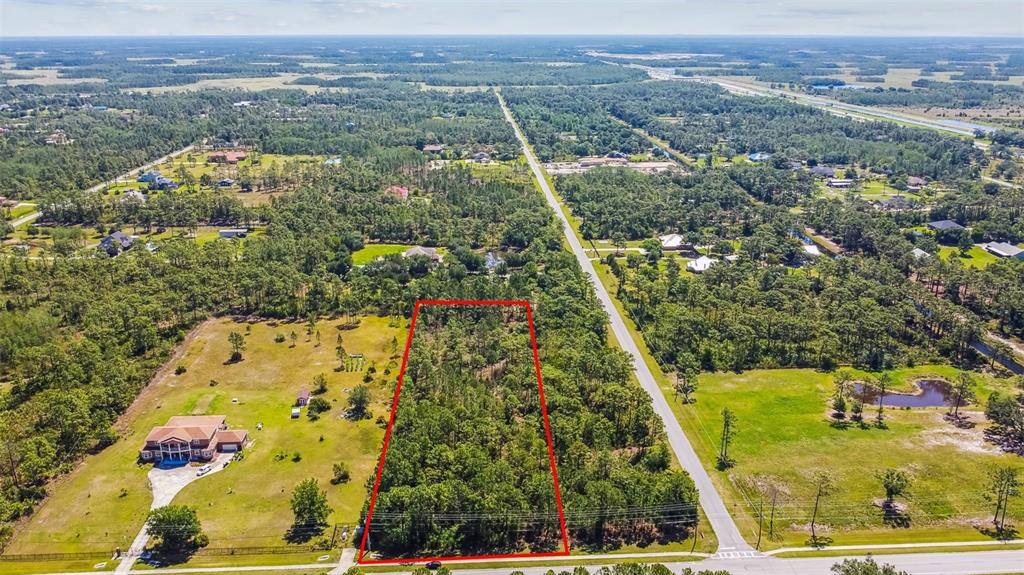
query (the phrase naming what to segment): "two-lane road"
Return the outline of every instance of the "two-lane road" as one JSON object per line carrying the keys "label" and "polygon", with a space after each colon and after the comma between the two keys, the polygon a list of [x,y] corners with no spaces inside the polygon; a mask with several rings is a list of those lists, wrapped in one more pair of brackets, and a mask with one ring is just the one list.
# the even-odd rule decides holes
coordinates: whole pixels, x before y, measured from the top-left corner
{"label": "two-lane road", "polygon": [[699,492],[700,503],[719,541],[719,551],[748,551],[753,549],[742,537],[726,506],[680,426],[666,399],[620,314],[613,304],[611,297],[601,282],[593,265],[563,212],[556,197],[550,188],[538,162],[503,98],[498,94],[499,101],[507,120],[512,126],[530,166],[550,206],[562,223],[565,236],[582,269],[590,276],[597,296],[609,317],[613,333],[623,349],[632,357],[636,378],[652,399],[654,409],[663,422],[669,443],[679,461],[694,481]]}

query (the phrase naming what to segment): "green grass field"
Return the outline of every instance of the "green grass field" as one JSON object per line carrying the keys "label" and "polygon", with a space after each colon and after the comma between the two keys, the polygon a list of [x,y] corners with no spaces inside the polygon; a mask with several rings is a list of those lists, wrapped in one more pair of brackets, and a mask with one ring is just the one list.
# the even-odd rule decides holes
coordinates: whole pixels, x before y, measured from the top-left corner
{"label": "green grass field", "polygon": [[[365,317],[357,329],[338,331],[338,321],[320,321],[321,345],[306,336],[303,324],[252,323],[243,362],[224,364],[231,351],[226,337],[232,330],[245,334],[246,325],[226,318],[210,320],[192,332],[177,358],[170,360],[123,417],[121,440],[94,456],[87,457],[74,472],[49,487],[50,497],[16,534],[6,553],[17,554],[56,552],[108,552],[117,547],[126,548],[143,523],[151,501],[146,475],[151,466],[136,463],[138,447],[149,430],[176,414],[225,414],[230,427],[247,429],[253,441],[242,460],[185,488],[174,501],[196,506],[212,548],[285,545],[283,537],[293,518],[288,505],[292,487],[306,477],[316,478],[327,492],[333,512],[331,523],[350,524],[357,520],[366,492],[364,484],[376,461],[384,431],[370,419],[354,422],[341,418],[349,389],[362,381],[362,373],[336,372],[335,343],[339,333],[348,352],[365,354],[368,366],[375,362],[380,376],[390,361],[392,338],[404,341],[404,325],[390,325],[387,318]],[[318,373],[327,375],[329,391],[325,396],[334,406],[316,422],[288,417],[298,390],[309,387]],[[386,415],[392,392],[383,383],[373,383],[373,416]],[[347,462],[353,478],[339,487],[328,483],[335,462]],[[287,336],[294,330],[299,337],[293,349]],[[185,374],[173,375],[176,365],[186,366]],[[286,335],[286,342],[275,343],[275,334]],[[397,365],[392,368],[390,378],[397,376]],[[263,422],[263,431],[257,431],[256,422]],[[292,461],[295,454],[301,454],[301,461]]]}
{"label": "green grass field", "polygon": [[414,246],[402,244],[369,244],[352,254],[353,262],[354,265],[365,265],[385,255],[400,253],[404,252]]}
{"label": "green grass field", "polygon": [[964,256],[961,256],[959,248],[952,246],[940,246],[938,256],[943,260],[950,261],[954,259],[959,261],[968,267],[982,269],[999,260],[998,257],[990,253],[978,245],[974,245]]}

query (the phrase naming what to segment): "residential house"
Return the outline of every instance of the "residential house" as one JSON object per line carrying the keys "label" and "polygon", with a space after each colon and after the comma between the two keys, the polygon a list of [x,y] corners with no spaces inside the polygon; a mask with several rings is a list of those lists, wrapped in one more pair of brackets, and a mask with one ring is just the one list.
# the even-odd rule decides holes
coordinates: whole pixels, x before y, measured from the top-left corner
{"label": "residential house", "polygon": [[853,183],[853,179],[844,179],[832,178],[827,181],[827,186],[832,188],[843,189],[852,187]]}
{"label": "residential house", "polygon": [[244,151],[236,150],[225,151],[213,152],[208,155],[207,162],[218,163],[236,164],[240,161],[246,159],[247,155]]}
{"label": "residential house", "polygon": [[698,258],[687,263],[687,270],[694,273],[701,273],[709,269],[712,265],[717,264],[720,260],[703,255]]}
{"label": "residential house", "polygon": [[144,173],[139,176],[136,181],[140,183],[151,183],[156,181],[162,175],[157,171],[151,170]]}
{"label": "residential house", "polygon": [[402,253],[403,257],[414,257],[419,256],[426,257],[435,262],[442,262],[443,257],[436,248],[416,246]]}
{"label": "residential house", "polygon": [[100,242],[98,248],[113,257],[130,248],[133,244],[136,238],[120,231],[116,231],[111,234],[103,238]]}
{"label": "residential house", "polygon": [[754,153],[748,154],[747,159],[752,162],[761,162],[766,161],[771,158],[771,154],[763,152],[756,152]]}
{"label": "residential house", "polygon": [[233,179],[227,178],[225,178],[217,182],[218,187],[228,187],[232,186],[235,183]]}
{"label": "residential house", "polygon": [[388,194],[393,195],[403,200],[408,199],[410,191],[407,187],[394,185],[395,186],[391,186],[386,190]]}
{"label": "residential house", "polygon": [[917,260],[926,259],[931,257],[931,254],[920,248],[916,247],[909,253],[913,258]]}
{"label": "residential house", "polygon": [[1015,258],[1024,260],[1024,249],[1022,249],[1009,243],[1003,242],[990,242],[982,245],[983,249],[996,256],[1002,258]]}
{"label": "residential house", "polygon": [[835,169],[828,166],[816,165],[810,169],[811,173],[818,177],[833,178],[835,175]]}
{"label": "residential house", "polygon": [[146,196],[140,191],[136,189],[129,189],[124,192],[120,200],[120,201],[125,202],[133,201],[144,202],[146,201]]}
{"label": "residential house", "polygon": [[243,448],[248,438],[246,430],[228,430],[223,414],[208,416],[172,416],[165,425],[153,428],[147,436],[144,444],[140,451],[142,461],[169,462],[208,461],[214,457],[216,453],[227,453],[239,451]]}
{"label": "residential house", "polygon": [[917,190],[926,185],[927,181],[923,178],[915,176],[909,176],[906,182],[909,189],[913,190]]}
{"label": "residential house", "polygon": [[927,223],[927,227],[937,232],[946,232],[961,231],[965,229],[965,228],[954,221],[950,220],[940,220]]}
{"label": "residential house", "polygon": [[221,229],[218,233],[220,238],[224,239],[245,238],[249,232],[249,230],[245,228],[231,228],[229,229]]}
{"label": "residential house", "polygon": [[685,241],[684,237],[678,234],[669,234],[667,235],[659,236],[659,241],[663,250],[670,251],[691,251],[694,247]]}
{"label": "residential house", "polygon": [[488,251],[485,256],[485,266],[488,270],[492,271],[496,269],[500,266],[505,263],[505,260],[500,256],[491,251]]}
{"label": "residential house", "polygon": [[477,163],[484,164],[490,163],[491,159],[490,155],[485,152],[477,152],[473,157],[473,161]]}
{"label": "residential house", "polygon": [[912,200],[902,196],[897,196],[889,198],[876,201],[874,204],[877,209],[888,211],[895,211],[911,209],[915,208],[918,205]]}
{"label": "residential house", "polygon": [[58,129],[51,134],[46,138],[45,143],[49,145],[67,145],[73,142],[62,129]]}
{"label": "residential house", "polygon": [[429,154],[439,154],[444,151],[443,145],[439,144],[425,144],[422,149],[423,152]]}
{"label": "residential house", "polygon": [[307,389],[303,389],[298,393],[296,400],[295,405],[299,407],[305,406],[308,404],[310,397],[310,393]]}

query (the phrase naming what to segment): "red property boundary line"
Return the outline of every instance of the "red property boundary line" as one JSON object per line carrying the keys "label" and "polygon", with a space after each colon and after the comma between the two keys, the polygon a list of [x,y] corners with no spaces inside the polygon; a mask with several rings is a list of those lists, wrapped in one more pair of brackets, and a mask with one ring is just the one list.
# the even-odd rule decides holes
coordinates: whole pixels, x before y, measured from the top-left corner
{"label": "red property boundary line", "polygon": [[[548,418],[531,306],[528,301],[492,300],[418,300],[414,306],[409,333],[404,352],[378,467],[356,563],[365,565],[380,564],[419,563],[441,560],[450,561],[488,559],[502,559],[528,557],[549,557],[570,555],[569,543],[560,492],[552,439]],[[539,391],[539,395],[551,469],[554,483],[554,491],[563,545],[563,551],[533,553],[413,558],[385,559],[368,559],[364,558],[371,522],[387,451],[395,419],[399,396],[406,368],[416,322],[421,305],[468,305],[521,306],[525,307],[530,333],[532,349]]]}

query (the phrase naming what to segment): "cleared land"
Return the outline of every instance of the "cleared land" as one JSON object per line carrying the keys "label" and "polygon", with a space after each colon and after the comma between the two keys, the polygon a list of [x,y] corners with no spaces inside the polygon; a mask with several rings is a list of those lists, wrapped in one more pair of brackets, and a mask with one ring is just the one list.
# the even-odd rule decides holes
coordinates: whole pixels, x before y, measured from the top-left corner
{"label": "cleared land", "polygon": [[[150,466],[137,463],[137,451],[148,431],[176,414],[225,414],[230,427],[248,429],[252,440],[242,460],[187,487],[174,501],[196,506],[212,547],[285,546],[284,536],[293,518],[288,504],[293,486],[306,477],[317,478],[326,491],[333,511],[330,523],[350,524],[356,521],[365,496],[365,483],[376,460],[384,432],[372,418],[355,422],[342,418],[350,388],[362,382],[365,367],[376,364],[379,379],[371,384],[374,416],[386,414],[390,390],[381,380],[395,378],[384,374],[391,359],[393,342],[404,338],[404,322],[391,322],[386,318],[364,317],[356,329],[339,330],[340,320],[317,322],[322,344],[306,335],[305,324],[241,323],[226,318],[210,320],[192,332],[180,350],[141,395],[120,422],[121,438],[116,444],[85,460],[74,472],[51,487],[49,499],[20,529],[6,553],[107,552],[129,543],[143,523],[151,501],[146,475]],[[318,420],[290,419],[290,409],[300,388],[312,389],[313,378],[322,372],[327,377],[328,391],[323,395],[333,407]],[[364,370],[339,373],[335,347],[339,334],[347,352],[364,354]],[[247,345],[242,362],[225,364],[231,352],[227,337],[231,331],[245,334]],[[351,472],[351,481],[337,486],[329,484],[333,463],[346,462]],[[294,348],[288,337],[293,330],[298,337]],[[177,365],[185,366],[186,373],[173,374]],[[285,342],[274,342],[277,334],[285,336]]]}

